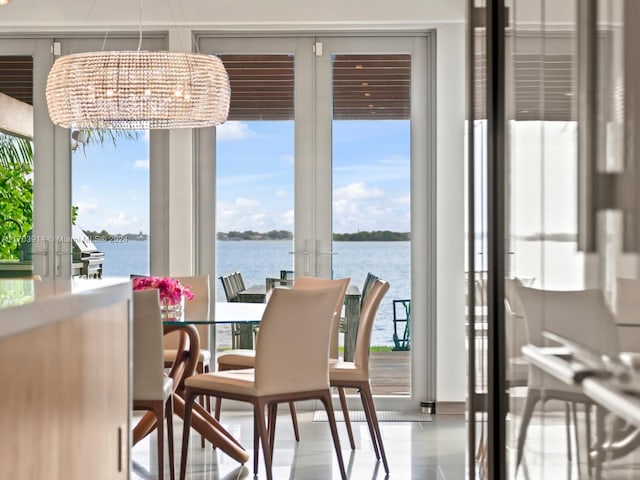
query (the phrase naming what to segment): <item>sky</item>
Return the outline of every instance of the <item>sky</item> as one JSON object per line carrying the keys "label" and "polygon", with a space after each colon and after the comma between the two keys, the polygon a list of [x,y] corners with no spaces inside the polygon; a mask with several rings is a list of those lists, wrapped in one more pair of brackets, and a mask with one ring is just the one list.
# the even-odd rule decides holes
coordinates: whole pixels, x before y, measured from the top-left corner
{"label": "sky", "polygon": [[[333,227],[335,233],[349,233],[364,230],[410,231],[409,187],[410,183],[409,121],[336,121],[333,125]],[[293,230],[294,212],[294,125],[292,121],[262,121],[246,122],[230,121],[217,128],[217,230],[225,232],[230,230],[245,231]],[[85,230],[106,230],[110,233],[149,233],[149,160],[148,135],[142,131],[137,140],[117,139],[117,147],[109,143],[88,145],[84,153],[81,147],[73,153],[72,203],[79,207],[77,224]]]}

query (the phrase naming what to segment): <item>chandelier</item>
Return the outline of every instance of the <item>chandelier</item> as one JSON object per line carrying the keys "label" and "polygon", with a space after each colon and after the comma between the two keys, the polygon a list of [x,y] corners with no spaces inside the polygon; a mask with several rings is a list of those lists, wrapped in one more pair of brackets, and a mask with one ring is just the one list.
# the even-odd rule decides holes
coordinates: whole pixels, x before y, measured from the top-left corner
{"label": "chandelier", "polygon": [[53,122],[61,127],[79,129],[112,129],[127,130],[185,128],[194,128],[218,125],[225,122],[228,116],[231,92],[228,75],[221,60],[214,56],[194,53],[137,50],[133,51],[105,51],[70,54],[58,58],[49,72],[46,89],[46,96],[49,113]]}

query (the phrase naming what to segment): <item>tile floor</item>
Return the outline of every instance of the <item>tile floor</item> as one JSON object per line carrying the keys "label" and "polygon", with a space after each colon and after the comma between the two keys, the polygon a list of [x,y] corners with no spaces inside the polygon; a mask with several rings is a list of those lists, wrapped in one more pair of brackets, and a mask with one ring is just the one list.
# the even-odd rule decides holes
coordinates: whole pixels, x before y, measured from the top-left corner
{"label": "tile floor", "polygon": [[[375,460],[366,423],[358,422],[353,424],[356,447],[356,451],[350,451],[343,422],[338,423],[343,455],[349,479],[354,480],[367,480],[391,478],[405,480],[456,480],[465,478],[466,421],[462,415],[435,415],[432,422],[384,422],[380,424],[391,472],[390,477],[386,477],[382,463]],[[301,442],[295,442],[287,409],[281,409],[277,424],[273,474],[274,479],[319,480],[328,480],[340,478],[328,424],[324,422],[312,422],[313,412],[299,412]],[[222,423],[250,451],[251,457],[245,466],[240,465],[229,457],[212,449],[208,443],[206,448],[201,448],[199,435],[192,433],[188,459],[187,478],[191,480],[223,480],[253,478],[252,465],[253,426],[251,412],[223,412]],[[132,448],[133,479],[156,479],[155,433]],[[182,428],[182,421],[177,416],[175,422],[176,476],[178,475]],[[258,479],[266,478],[261,455]],[[165,478],[170,478],[167,471]]]}

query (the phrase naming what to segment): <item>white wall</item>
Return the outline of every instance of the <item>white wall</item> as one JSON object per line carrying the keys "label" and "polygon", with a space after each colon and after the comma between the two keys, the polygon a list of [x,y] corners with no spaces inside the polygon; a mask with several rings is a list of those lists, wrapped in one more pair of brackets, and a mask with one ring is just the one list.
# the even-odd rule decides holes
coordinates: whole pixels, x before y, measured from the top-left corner
{"label": "white wall", "polygon": [[437,346],[437,401],[464,401],[466,392],[466,352],[464,340],[465,297],[464,284],[464,259],[465,253],[464,226],[464,181],[465,43],[465,25],[446,25],[438,27],[437,36],[438,47],[437,74],[438,91],[437,124],[437,250]]}
{"label": "white wall", "polygon": [[[437,37],[437,202],[437,287],[438,401],[464,401],[466,394],[466,354],[464,340],[464,185],[463,178],[465,98],[465,29],[464,24],[465,4],[464,0],[372,0],[365,2],[334,0],[313,3],[297,0],[183,0],[171,3],[175,11],[171,14],[167,0],[145,0],[142,17],[145,30],[170,30],[170,46],[174,49],[188,42],[185,38],[189,30],[236,31],[295,31],[317,32],[329,30],[352,32],[360,30],[375,31],[394,31],[435,29]],[[9,5],[0,7],[0,32],[17,32],[38,33],[48,31],[86,32],[108,26],[110,31],[137,31],[140,16],[139,3],[134,0],[115,0],[96,2],[90,13],[92,1],[60,0],[54,2],[41,0],[13,0]],[[171,200],[170,222],[172,231],[181,233],[170,238],[170,269],[175,274],[189,273],[192,251],[192,237],[183,233],[189,230],[190,220],[179,213],[191,210],[192,195],[186,194],[191,186],[190,165],[191,140],[180,133],[172,133],[170,141],[171,191],[183,193]]]}
{"label": "white wall", "polygon": [[[148,25],[162,25],[187,22],[191,25],[222,25],[255,24],[270,28],[275,24],[288,25],[298,25],[326,23],[331,25],[352,27],[356,25],[376,22],[384,26],[396,23],[420,23],[440,21],[461,20],[464,16],[464,1],[458,0],[371,0],[367,2],[336,0],[325,0],[318,2],[298,0],[147,0],[143,2],[143,24]],[[133,0],[86,1],[68,0],[13,0],[9,5],[0,7],[0,27],[12,29],[28,26],[70,26],[74,29],[81,29],[87,25],[138,25],[140,16],[140,2]],[[174,10],[172,16],[169,6]]]}

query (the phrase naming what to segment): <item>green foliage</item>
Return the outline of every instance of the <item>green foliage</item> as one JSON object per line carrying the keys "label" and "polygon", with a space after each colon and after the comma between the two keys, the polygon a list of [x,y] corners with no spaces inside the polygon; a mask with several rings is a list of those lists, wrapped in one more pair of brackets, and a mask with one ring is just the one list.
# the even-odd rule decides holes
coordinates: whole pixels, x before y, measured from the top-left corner
{"label": "green foliage", "polygon": [[33,200],[33,183],[32,179],[33,163],[33,153],[32,144],[30,140],[0,133],[0,259],[7,260],[20,260],[20,253],[21,241],[23,237],[31,227],[33,212],[32,204]]}
{"label": "green foliage", "polygon": [[[355,233],[333,234],[333,241],[410,241],[410,232],[394,232],[386,230],[384,231],[363,231]],[[218,240],[289,240],[293,238],[293,233],[285,230],[273,230],[266,233],[261,233],[249,230],[242,232],[236,231],[222,232],[218,232],[217,237]]]}
{"label": "green foliage", "polygon": [[273,230],[266,233],[261,233],[249,230],[243,232],[235,231],[231,231],[227,233],[223,232],[218,232],[217,237],[218,240],[289,240],[293,238],[293,234],[291,232],[284,230]]}
{"label": "green foliage", "polygon": [[0,133],[0,168],[7,168],[17,164],[20,164],[32,166],[33,162],[33,150],[31,141],[27,139],[18,137],[11,136],[6,134]]}
{"label": "green foliage", "polygon": [[410,240],[410,232],[394,232],[386,230],[384,231],[362,231],[355,233],[349,233],[341,234],[333,233],[333,241],[406,241]]}
{"label": "green foliage", "polygon": [[31,227],[33,212],[32,206],[33,196],[32,169],[31,165],[20,163],[11,163],[0,166],[0,258],[4,260],[10,259],[20,260],[19,252],[22,238]]}
{"label": "green foliage", "polygon": [[79,207],[77,206],[72,206],[71,209],[71,217],[72,225],[76,225],[77,218],[78,214]]}

